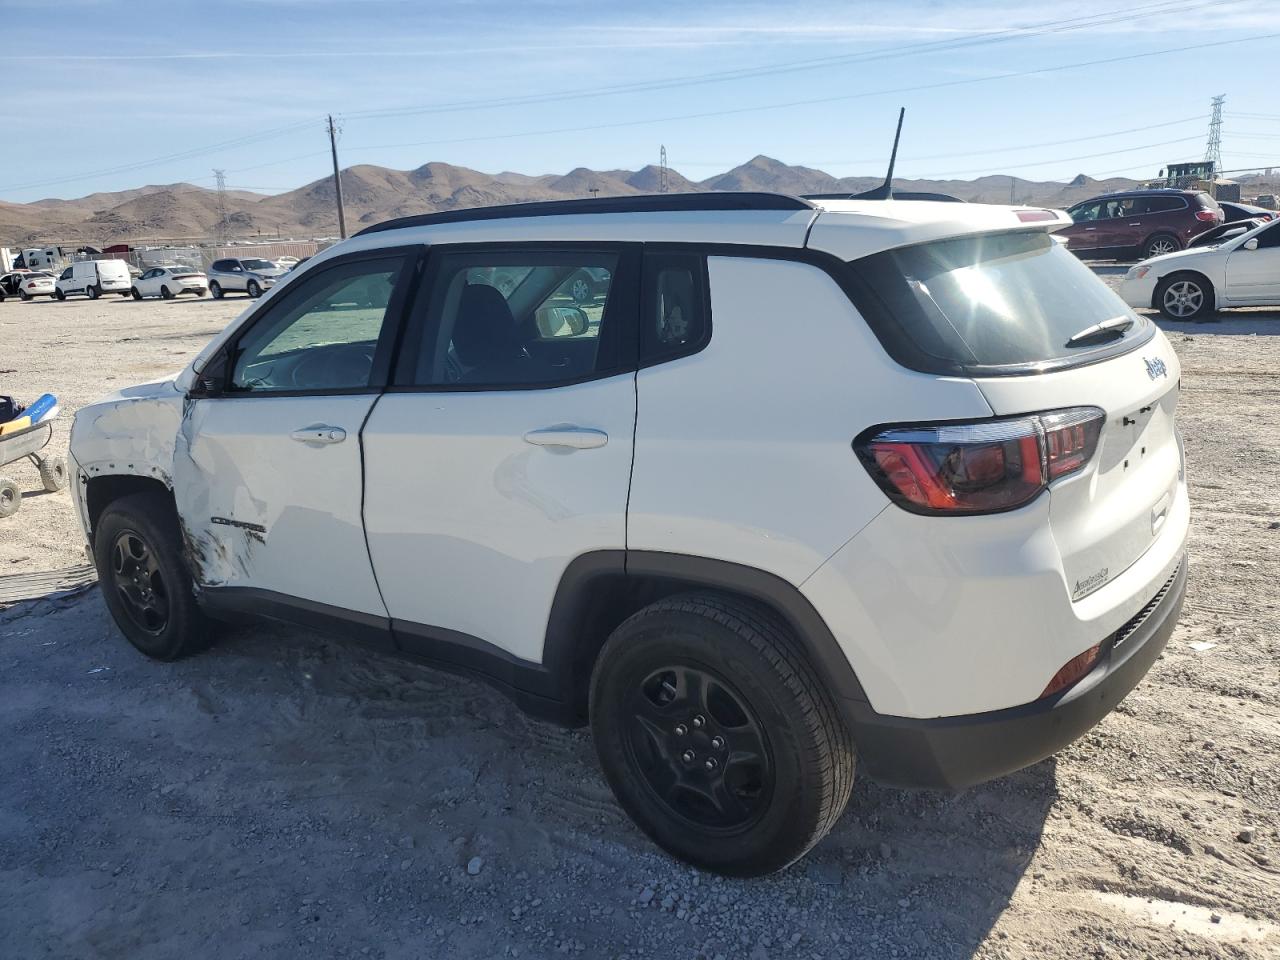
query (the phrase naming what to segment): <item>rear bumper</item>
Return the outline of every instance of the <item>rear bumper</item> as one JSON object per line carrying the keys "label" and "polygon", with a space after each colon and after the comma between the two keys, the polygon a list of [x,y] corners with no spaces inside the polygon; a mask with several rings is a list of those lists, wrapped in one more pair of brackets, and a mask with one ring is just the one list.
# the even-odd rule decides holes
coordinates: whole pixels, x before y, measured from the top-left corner
{"label": "rear bumper", "polygon": [[850,717],[861,769],[877,781],[898,786],[958,789],[1014,772],[1049,756],[1090,730],[1138,684],[1165,647],[1180,614],[1186,588],[1188,561],[1184,556],[1173,575],[1143,609],[1115,633],[1105,639],[1098,664],[1087,676],[1062,694],[1015,707],[984,713],[932,719],[919,719],[883,716],[863,707]]}

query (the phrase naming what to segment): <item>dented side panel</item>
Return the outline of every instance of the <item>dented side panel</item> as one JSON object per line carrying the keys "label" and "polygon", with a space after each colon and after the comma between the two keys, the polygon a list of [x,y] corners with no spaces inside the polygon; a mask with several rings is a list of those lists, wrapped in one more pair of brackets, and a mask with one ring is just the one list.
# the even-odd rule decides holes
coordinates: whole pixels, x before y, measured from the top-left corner
{"label": "dented side panel", "polygon": [[[375,396],[273,397],[260,395],[199,400],[188,403],[174,439],[173,486],[192,570],[199,587],[234,586],[262,589],[379,616],[386,616],[370,562],[363,529],[360,430]],[[325,443],[294,439],[295,432],[322,425],[337,431],[343,439]]]}

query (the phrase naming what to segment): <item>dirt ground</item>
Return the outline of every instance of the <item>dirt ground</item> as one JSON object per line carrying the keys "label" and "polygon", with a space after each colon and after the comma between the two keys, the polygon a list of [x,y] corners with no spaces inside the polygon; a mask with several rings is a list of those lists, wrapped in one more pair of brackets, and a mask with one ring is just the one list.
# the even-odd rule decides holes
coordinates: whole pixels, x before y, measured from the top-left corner
{"label": "dirt ground", "polygon": [[[308,632],[261,626],[233,631],[208,653],[171,666],[143,660],[116,634],[96,593],[18,605],[0,614],[0,956],[18,958],[462,957],[883,958],[1280,957],[1280,600],[1280,314],[1252,311],[1211,326],[1165,325],[1183,363],[1182,422],[1193,503],[1191,584],[1182,620],[1166,652],[1140,687],[1094,731],[1050,761],[963,794],[904,793],[859,780],[846,816],[806,860],[777,877],[731,882],[697,873],[661,855],[619,811],[597,769],[589,735],[531,722],[491,689]],[[54,443],[65,445],[70,412],[111,389],[176,369],[246,304],[242,301],[133,302],[0,304],[0,393],[57,392],[65,410]],[[0,523],[0,576],[84,562],[66,493],[28,496],[18,516]],[[40,488],[33,467],[6,468],[30,491]]]}

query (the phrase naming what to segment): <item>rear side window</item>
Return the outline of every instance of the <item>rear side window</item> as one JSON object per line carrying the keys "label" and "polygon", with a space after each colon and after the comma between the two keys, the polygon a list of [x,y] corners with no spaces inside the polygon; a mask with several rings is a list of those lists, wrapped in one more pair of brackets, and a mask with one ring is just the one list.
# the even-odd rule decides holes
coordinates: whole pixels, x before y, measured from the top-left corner
{"label": "rear side window", "polygon": [[710,314],[708,301],[705,256],[689,253],[650,253],[645,256],[643,279],[640,330],[640,360],[642,364],[656,363],[692,353],[702,348],[710,335]]}
{"label": "rear side window", "polygon": [[1187,203],[1182,197],[1174,196],[1154,196],[1137,199],[1134,212],[1135,215],[1164,213],[1186,209]]}
{"label": "rear side window", "polygon": [[1207,193],[1200,192],[1195,195],[1196,200],[1200,207],[1204,209],[1215,210],[1222,210],[1217,201]]}
{"label": "rear side window", "polygon": [[[930,372],[980,373],[989,368],[1014,368],[1005,372],[1085,362],[1128,350],[1151,336],[1151,324],[1138,316],[1075,257],[1045,231],[964,237],[892,250],[853,262],[856,281],[868,294],[859,305],[884,344],[900,363]],[[1073,336],[1096,324],[1118,318],[1131,321],[1126,330],[1069,344]]]}

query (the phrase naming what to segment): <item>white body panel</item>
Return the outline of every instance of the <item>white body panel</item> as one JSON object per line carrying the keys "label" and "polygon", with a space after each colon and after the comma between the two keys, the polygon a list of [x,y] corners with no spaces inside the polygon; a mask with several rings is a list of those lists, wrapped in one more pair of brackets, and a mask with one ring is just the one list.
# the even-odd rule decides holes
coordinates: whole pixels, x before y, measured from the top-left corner
{"label": "white body panel", "polygon": [[[540,662],[548,615],[562,573],[575,557],[594,550],[622,550],[626,544],[626,509],[636,411],[634,373],[588,383],[528,391],[392,393],[379,400],[364,433],[366,476],[365,516],[369,548],[391,618],[453,630],[494,644],[523,659]],[[525,434],[552,427],[575,428],[596,447],[544,446],[526,441]]]}
{"label": "white body panel", "polygon": [[[194,401],[183,420],[173,456],[173,488],[202,585],[255,587],[363,613],[386,616],[368,559],[361,517],[361,455],[358,433],[375,398],[371,395],[352,396],[219,398]],[[291,437],[292,432],[319,425],[345,431],[345,439],[334,443],[302,442]]]}
{"label": "white body panel", "polygon": [[55,287],[65,295],[86,294],[92,286],[101,294],[117,294],[128,293],[131,288],[131,277],[127,264],[119,260],[102,260],[98,261],[76,261],[57,279]]}
{"label": "white body panel", "polygon": [[19,290],[29,296],[52,296],[55,289],[55,279],[48,275],[27,277],[19,285]]}
{"label": "white body panel", "polygon": [[1227,299],[1234,303],[1260,304],[1265,303],[1280,303],[1280,246],[1275,246],[1251,250],[1239,245],[1227,255],[1224,274]]}
{"label": "white body panel", "polygon": [[[813,265],[785,261],[712,257],[709,264],[713,333],[707,348],[691,357],[641,370],[638,376],[639,411],[627,543],[633,549],[686,553],[754,566],[799,584],[889,503],[852,452],[853,437],[877,422],[922,418],[990,416],[991,410],[971,381],[911,373],[889,360],[856,310],[831,277]],[[791,356],[780,344],[795,345]]]}

